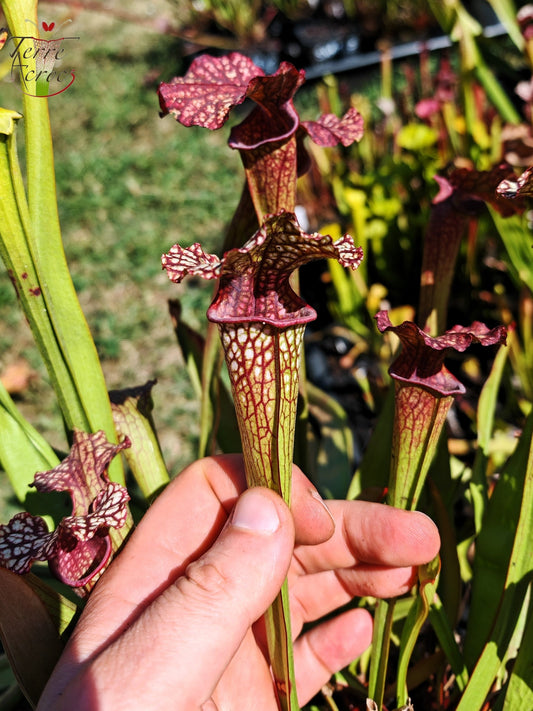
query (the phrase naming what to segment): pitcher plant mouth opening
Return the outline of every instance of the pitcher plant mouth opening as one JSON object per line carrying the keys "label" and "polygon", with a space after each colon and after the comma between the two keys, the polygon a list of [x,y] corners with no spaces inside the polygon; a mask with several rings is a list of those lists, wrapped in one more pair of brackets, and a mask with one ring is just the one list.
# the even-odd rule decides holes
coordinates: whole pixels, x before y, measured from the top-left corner
{"label": "pitcher plant mouth opening", "polygon": [[72,514],[62,519],[54,531],[49,532],[46,522],[40,517],[24,512],[16,514],[7,525],[0,525],[0,565],[19,574],[28,573],[34,561],[48,561],[51,570],[58,579],[73,588],[82,596],[89,592],[110,562],[113,551],[110,529],[121,529],[125,524],[129,514],[127,502],[130,498],[125,487],[109,480],[107,469],[110,462],[120,451],[131,446],[127,437],[118,446],[108,442],[102,430],[91,435],[75,429],[73,445],[68,455],[55,469],[35,474],[34,485],[39,492],[67,491],[72,501]]}
{"label": "pitcher plant mouth opening", "polygon": [[159,88],[159,98],[162,115],[170,113],[185,126],[197,125],[213,130],[221,128],[227,122],[231,110],[248,99],[256,105],[242,122],[231,129],[229,141],[230,147],[241,150],[252,150],[271,142],[286,141],[300,129],[320,145],[333,146],[340,142],[345,146],[362,137],[363,119],[355,109],[349,109],[341,120],[332,114],[325,114],[317,121],[301,121],[293,102],[294,95],[305,81],[305,71],[296,69],[290,62],[282,62],[275,74],[267,75],[247,56],[234,52],[222,57],[203,55],[194,59],[185,77],[177,77],[168,83],[162,83]]}
{"label": "pitcher plant mouth opening", "polygon": [[465,392],[464,386],[444,365],[445,358],[452,351],[463,352],[476,343],[485,346],[505,343],[507,330],[503,325],[491,329],[481,322],[475,322],[468,326],[455,325],[440,336],[431,336],[412,322],[406,321],[397,326],[393,326],[386,311],[380,311],[376,316],[377,328],[383,333],[389,331],[396,334],[400,340],[402,347],[389,370],[391,377],[396,381],[424,387],[438,396],[457,395]]}
{"label": "pitcher plant mouth opening", "polygon": [[304,139],[307,134],[316,144],[323,146],[349,145],[363,136],[363,118],[353,106],[340,118],[330,113],[322,115],[317,121],[301,121],[293,102],[294,95],[305,81],[305,72],[284,61],[274,74],[267,75],[246,56],[235,52],[222,57],[203,55],[194,60],[185,76],[160,85],[159,98],[162,115],[170,113],[184,126],[198,125],[213,130],[221,128],[228,119],[231,110],[248,99],[255,105],[242,122],[232,127],[228,143],[230,147],[239,151],[245,169],[247,185],[259,223],[268,215],[283,210],[293,211],[295,207],[297,177],[309,169],[309,157],[304,146]]}
{"label": "pitcher plant mouth opening", "polygon": [[[187,249],[176,244],[162,259],[163,267],[172,281],[179,282],[188,274],[209,279],[219,278],[217,294],[207,312],[208,320],[218,324],[234,394],[235,404],[241,435],[257,455],[256,465],[247,447],[243,446],[250,484],[259,483],[275,487],[288,498],[290,490],[289,480],[285,481],[279,471],[291,471],[301,345],[304,326],[316,317],[316,313],[291,287],[290,278],[295,269],[312,260],[324,258],[337,259],[342,265],[355,269],[362,261],[362,249],[355,246],[351,237],[346,235],[335,242],[328,236],[304,233],[293,213],[283,211],[278,214],[267,216],[259,230],[242,247],[229,250],[220,260],[216,255],[206,254],[198,243]],[[283,443],[283,462],[278,461],[279,450],[272,464],[273,446],[278,447]],[[272,478],[271,466],[279,473]]]}
{"label": "pitcher plant mouth opening", "polygon": [[313,260],[327,258],[338,259],[342,265],[356,269],[362,261],[362,250],[354,245],[353,239],[347,234],[334,242],[331,237],[317,233],[307,234],[300,227],[294,213],[282,211],[278,214],[267,216],[259,230],[242,247],[227,251],[221,259],[215,255],[205,253],[198,243],[187,249],[175,244],[162,258],[162,265],[171,280],[178,283],[187,275],[199,276],[208,279],[220,278],[218,290],[214,300],[207,312],[209,320],[218,323],[267,323],[280,328],[311,322],[317,314],[292,288],[289,281],[291,274],[299,267]]}
{"label": "pitcher plant mouth opening", "polygon": [[456,397],[465,393],[465,387],[444,365],[445,358],[453,351],[463,352],[475,343],[485,346],[506,344],[507,328],[500,326],[490,329],[482,322],[475,322],[467,327],[456,325],[440,336],[432,337],[412,322],[406,321],[397,326],[393,326],[386,311],[380,311],[376,316],[377,327],[381,333],[392,332],[399,338],[401,346],[398,354],[388,371],[394,383],[395,403],[390,473],[388,491],[388,503],[401,508],[416,508],[430,465],[436,453],[439,439],[449,411]]}

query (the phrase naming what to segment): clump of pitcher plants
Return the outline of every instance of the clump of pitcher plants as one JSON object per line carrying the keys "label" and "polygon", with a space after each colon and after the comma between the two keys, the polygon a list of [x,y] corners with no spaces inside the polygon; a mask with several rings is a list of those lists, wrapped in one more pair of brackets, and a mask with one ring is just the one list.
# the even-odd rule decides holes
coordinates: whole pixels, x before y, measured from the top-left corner
{"label": "clump of pitcher plants", "polygon": [[[413,590],[401,600],[356,600],[376,613],[372,650],[339,675],[312,709],[422,709],[439,708],[461,711],[533,709],[533,629],[529,591],[533,566],[528,546],[533,534],[533,412],[522,394],[533,394],[530,357],[533,353],[531,239],[527,221],[533,183],[530,165],[515,166],[500,156],[490,166],[484,153],[469,145],[471,161],[445,170],[439,159],[448,145],[461,146],[451,114],[457,79],[446,57],[441,63],[435,95],[416,102],[417,127],[393,135],[391,118],[382,137],[370,134],[354,101],[342,116],[328,110],[315,120],[301,120],[293,100],[306,75],[287,61],[269,76],[244,54],[236,53],[195,58],[186,74],[158,87],[161,112],[186,125],[221,130],[233,109],[248,101],[250,112],[229,131],[229,148],[239,151],[244,171],[244,187],[220,255],[206,253],[200,243],[169,246],[161,265],[176,284],[189,276],[218,281],[209,310],[206,339],[175,324],[181,347],[192,355],[203,390],[202,413],[212,417],[213,442],[223,451],[224,437],[217,438],[216,418],[209,409],[215,394],[223,392],[225,378],[216,368],[224,353],[249,486],[269,486],[289,501],[297,419],[301,414],[304,447],[327,467],[345,466],[346,495],[380,499],[391,506],[428,511],[438,522],[443,543],[440,557],[420,569]],[[57,216],[49,122],[45,97],[25,95],[27,188],[17,159],[16,132],[21,113],[0,109],[0,251],[55,388],[71,453],[59,456],[21,415],[8,395],[0,386],[0,460],[24,509],[0,527],[0,583],[18,576],[29,593],[45,600],[43,614],[50,615],[62,636],[133,526],[122,456],[146,505],[169,481],[151,418],[150,383],[108,395],[92,339],[84,321],[64,259]],[[386,302],[386,286],[368,281],[395,267],[393,294],[406,278],[394,257],[382,254],[391,236],[379,236],[387,219],[402,231],[404,208],[381,185],[372,185],[356,173],[370,141],[384,138],[406,152],[434,146],[440,156],[420,159],[421,170],[435,179],[432,201],[427,201],[418,281],[410,280],[405,293],[417,290],[419,304]],[[353,320],[331,325],[333,335],[352,344],[341,360],[372,418],[373,435],[357,461],[352,455],[353,433],[337,393],[324,393],[307,379],[304,352],[305,328],[317,315],[300,293],[297,269],[316,260],[330,260],[324,279],[336,314],[352,313]],[[501,289],[482,297],[493,307],[486,324],[474,319],[470,326],[450,325],[450,309],[462,249],[471,257],[476,234],[488,225],[499,236],[509,279],[516,286],[518,309]],[[297,711],[287,581],[265,617],[269,656],[280,709]],[[299,180],[313,168],[317,157],[344,214],[350,214],[353,236],[319,225],[312,229],[299,223]],[[460,33],[460,59],[469,70],[463,97],[468,100],[474,73],[505,121],[515,120],[515,109],[497,87],[484,62],[469,66],[479,54],[475,29],[460,2],[437,15]],[[37,26],[35,2],[8,0],[2,4],[11,36],[23,36],[27,18]],[[498,455],[497,434],[506,408],[520,409],[520,430],[503,457]],[[16,594],[0,610],[2,645],[12,652],[19,632],[12,614]],[[446,434],[463,413],[470,413],[472,431],[466,455]],[[40,581],[44,561],[60,582],[78,592],[77,604]],[[526,10],[511,37],[531,49]],[[336,160],[361,141],[361,154],[345,166]],[[483,377],[471,376],[480,351],[485,354]],[[468,106],[467,131],[474,130],[473,106]],[[72,503],[50,499],[64,491]],[[472,405],[471,382],[475,380],[478,400]],[[32,688],[19,668],[21,687]],[[39,689],[26,694],[35,705]],[[405,235],[394,248],[405,252]],[[317,204],[308,213],[319,222]],[[369,219],[369,204],[380,219]]]}

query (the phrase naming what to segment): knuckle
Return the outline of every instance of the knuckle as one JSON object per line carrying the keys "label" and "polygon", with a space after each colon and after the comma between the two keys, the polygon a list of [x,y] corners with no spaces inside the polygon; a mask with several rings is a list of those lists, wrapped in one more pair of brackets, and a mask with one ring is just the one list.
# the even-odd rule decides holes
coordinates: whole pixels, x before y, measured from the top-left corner
{"label": "knuckle", "polygon": [[204,595],[210,598],[218,596],[228,585],[228,579],[217,565],[210,561],[204,561],[200,559],[189,564],[186,569],[183,576],[177,581],[177,585],[182,588],[183,592],[195,593]]}

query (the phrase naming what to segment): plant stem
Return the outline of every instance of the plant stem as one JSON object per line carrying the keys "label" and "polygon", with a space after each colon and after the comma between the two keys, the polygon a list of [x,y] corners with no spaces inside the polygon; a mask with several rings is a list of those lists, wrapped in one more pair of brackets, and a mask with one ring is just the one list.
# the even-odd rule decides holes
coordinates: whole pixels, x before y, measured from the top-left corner
{"label": "plant stem", "polygon": [[378,709],[381,709],[383,705],[390,644],[395,603],[395,599],[383,599],[378,601],[375,612],[372,645],[373,655],[370,669],[368,695],[376,704]]}

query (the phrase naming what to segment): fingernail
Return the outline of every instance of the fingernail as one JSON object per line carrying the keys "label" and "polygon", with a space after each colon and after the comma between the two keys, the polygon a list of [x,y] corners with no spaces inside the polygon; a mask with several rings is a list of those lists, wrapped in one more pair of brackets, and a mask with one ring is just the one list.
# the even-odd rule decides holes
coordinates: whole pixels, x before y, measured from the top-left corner
{"label": "fingernail", "polygon": [[280,527],[280,521],[277,509],[273,501],[259,491],[251,489],[243,494],[238,500],[234,510],[231,522],[233,526],[250,531],[270,534],[275,532]]}
{"label": "fingernail", "polygon": [[312,498],[319,503],[320,503],[331,519],[335,525],[335,520],[331,512],[326,504],[324,500],[316,489],[309,489],[309,492]]}

